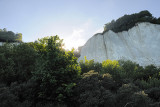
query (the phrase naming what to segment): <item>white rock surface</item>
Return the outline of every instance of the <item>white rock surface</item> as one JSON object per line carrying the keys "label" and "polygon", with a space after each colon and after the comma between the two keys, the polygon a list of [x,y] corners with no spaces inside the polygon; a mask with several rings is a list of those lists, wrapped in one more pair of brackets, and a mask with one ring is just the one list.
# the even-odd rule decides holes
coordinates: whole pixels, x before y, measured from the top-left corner
{"label": "white rock surface", "polygon": [[3,42],[0,42],[0,46],[4,45],[3,44]]}
{"label": "white rock surface", "polygon": [[127,31],[120,32],[118,33],[114,33],[113,31],[109,30],[110,31],[103,33],[105,34],[97,34],[90,38],[82,48],[81,51],[81,55],[79,59],[78,58],[79,61],[85,58],[83,57],[86,56],[88,60],[94,59],[95,62],[101,62],[107,59],[116,60],[122,59],[127,60],[131,60],[134,62],[138,63],[143,66],[145,66],[151,64],[155,64],[156,66],[160,66],[160,25],[143,22],[145,23],[139,23],[135,26]]}

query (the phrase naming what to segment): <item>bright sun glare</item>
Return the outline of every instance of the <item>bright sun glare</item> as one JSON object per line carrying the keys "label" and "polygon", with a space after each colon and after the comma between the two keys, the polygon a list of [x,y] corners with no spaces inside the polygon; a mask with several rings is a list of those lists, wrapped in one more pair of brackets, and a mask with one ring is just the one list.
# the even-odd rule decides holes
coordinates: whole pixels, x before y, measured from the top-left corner
{"label": "bright sun glare", "polygon": [[[78,48],[79,47],[84,45],[86,41],[86,30],[81,28],[82,29],[73,29],[71,36],[67,36],[63,38],[65,46],[63,47],[66,49],[67,49],[71,50],[73,48],[77,50]],[[93,33],[93,35],[97,33],[101,33],[103,31],[103,27],[101,28],[100,28]],[[91,34],[90,37],[92,36]]]}
{"label": "bright sun glare", "polygon": [[77,47],[84,45],[85,41],[84,37],[83,36],[84,30],[83,29],[79,29],[77,30],[73,30],[72,35],[70,37],[64,38],[64,44],[65,44],[64,48],[67,49],[71,50],[72,48],[77,49],[79,48]]}

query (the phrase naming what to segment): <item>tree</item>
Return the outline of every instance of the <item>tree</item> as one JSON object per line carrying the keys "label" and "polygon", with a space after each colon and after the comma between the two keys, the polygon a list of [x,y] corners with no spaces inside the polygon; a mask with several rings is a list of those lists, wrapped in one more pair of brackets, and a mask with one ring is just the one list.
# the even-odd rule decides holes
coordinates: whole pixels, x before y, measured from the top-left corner
{"label": "tree", "polygon": [[36,65],[36,72],[33,73],[33,78],[38,82],[40,87],[39,88],[38,97],[43,101],[51,101],[57,103],[62,103],[69,100],[71,98],[72,94],[72,89],[75,85],[76,80],[79,78],[80,71],[80,67],[78,66],[77,59],[78,58],[74,57],[73,50],[66,53],[62,47],[62,40],[57,36],[50,36],[52,37],[44,38],[39,40],[34,44],[31,45],[34,46],[38,52],[39,54],[39,58]]}
{"label": "tree", "polygon": [[119,18],[115,21],[113,20],[109,23],[105,24],[104,30],[103,33],[107,31],[111,30],[117,33],[117,32],[126,31],[133,27],[133,25],[134,27],[136,23],[141,22],[148,22],[156,24],[160,24],[158,21],[158,19],[153,17],[151,13],[149,11],[145,10],[138,13],[136,13],[129,15],[125,15]]}
{"label": "tree", "polygon": [[7,29],[5,28],[2,30],[5,32],[7,32]]}
{"label": "tree", "polygon": [[22,35],[23,34],[20,33],[16,34],[16,38],[14,39],[18,42],[22,42]]}
{"label": "tree", "polygon": [[32,77],[31,71],[32,72],[34,72],[36,58],[37,56],[36,51],[26,43],[22,43],[18,45],[10,44],[6,44],[0,47],[0,81],[8,84],[9,86],[11,82],[17,82],[15,81],[22,82],[26,81]]}
{"label": "tree", "polygon": [[15,34],[15,33],[11,31],[7,31],[7,30],[5,27],[2,31],[0,28],[0,42],[22,42],[22,34],[20,33]]}

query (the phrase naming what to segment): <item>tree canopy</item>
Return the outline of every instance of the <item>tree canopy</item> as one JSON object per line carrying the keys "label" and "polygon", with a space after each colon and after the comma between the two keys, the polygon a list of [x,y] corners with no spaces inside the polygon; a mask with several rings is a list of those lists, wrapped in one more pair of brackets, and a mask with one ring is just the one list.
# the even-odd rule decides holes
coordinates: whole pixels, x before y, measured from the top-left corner
{"label": "tree canopy", "polygon": [[145,10],[146,11],[142,11],[138,13],[136,13],[129,15],[125,15],[119,18],[115,21],[116,20],[113,20],[110,22],[106,24],[105,24],[103,33],[107,31],[111,30],[117,33],[117,32],[126,31],[133,27],[133,25],[134,27],[136,23],[141,22],[149,22],[155,24],[160,24],[160,18],[156,19],[158,18],[153,17],[151,13],[149,11]]}
{"label": "tree canopy", "polygon": [[0,107],[66,107],[130,107],[159,107],[160,97],[160,68],[153,65],[143,67],[131,61],[124,61],[122,60],[118,61],[106,60],[101,63],[95,62],[93,60],[89,60],[85,57],[85,61],[81,60],[78,65],[77,57],[74,57],[73,51],[65,51],[63,48],[63,41],[57,36],[53,36],[49,37],[46,37],[34,42],[28,43],[21,43],[18,45],[7,43],[0,47]]}
{"label": "tree canopy", "polygon": [[11,31],[7,31],[7,30],[5,27],[4,29],[0,29],[0,42],[22,42],[22,34],[20,33],[15,33]]}

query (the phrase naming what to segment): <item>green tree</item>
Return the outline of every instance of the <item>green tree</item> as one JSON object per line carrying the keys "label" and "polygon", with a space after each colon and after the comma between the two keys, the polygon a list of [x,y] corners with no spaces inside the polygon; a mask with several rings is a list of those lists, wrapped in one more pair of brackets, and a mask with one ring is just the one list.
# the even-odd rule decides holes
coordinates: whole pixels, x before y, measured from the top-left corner
{"label": "green tree", "polygon": [[39,88],[38,97],[44,101],[52,101],[56,103],[62,103],[69,100],[71,98],[72,94],[72,89],[75,85],[76,80],[79,78],[80,70],[80,68],[77,62],[77,58],[75,57],[74,56],[73,51],[65,52],[65,50],[61,47],[63,46],[62,41],[58,36],[52,36],[47,38],[41,39],[34,44],[31,45],[35,47],[39,54],[39,58],[36,65],[36,72],[34,72],[34,74],[33,78],[38,82],[40,87]]}
{"label": "green tree", "polygon": [[8,43],[0,47],[0,78],[1,82],[7,83],[8,85],[12,82],[17,82],[15,81],[22,82],[26,81],[32,77],[31,71],[32,72],[34,72],[36,58],[37,56],[36,51],[26,43],[22,43],[18,45],[10,44],[8,44]]}
{"label": "green tree", "polygon": [[17,35],[16,33],[16,38],[14,39],[18,42],[22,42],[22,33],[18,33]]}
{"label": "green tree", "polygon": [[0,29],[0,42],[22,42],[22,34],[20,33],[15,34],[15,33],[11,31],[7,31],[7,29],[6,28],[2,29],[4,30]]}
{"label": "green tree", "polygon": [[128,30],[134,26],[135,26],[136,23],[141,22],[149,22],[155,24],[160,24],[157,18],[153,17],[151,13],[149,11],[145,10],[138,13],[136,13],[129,15],[125,15],[119,18],[115,21],[112,20],[110,23],[105,24],[104,30],[103,33],[105,33],[107,31],[111,30],[115,32],[127,31]]}

